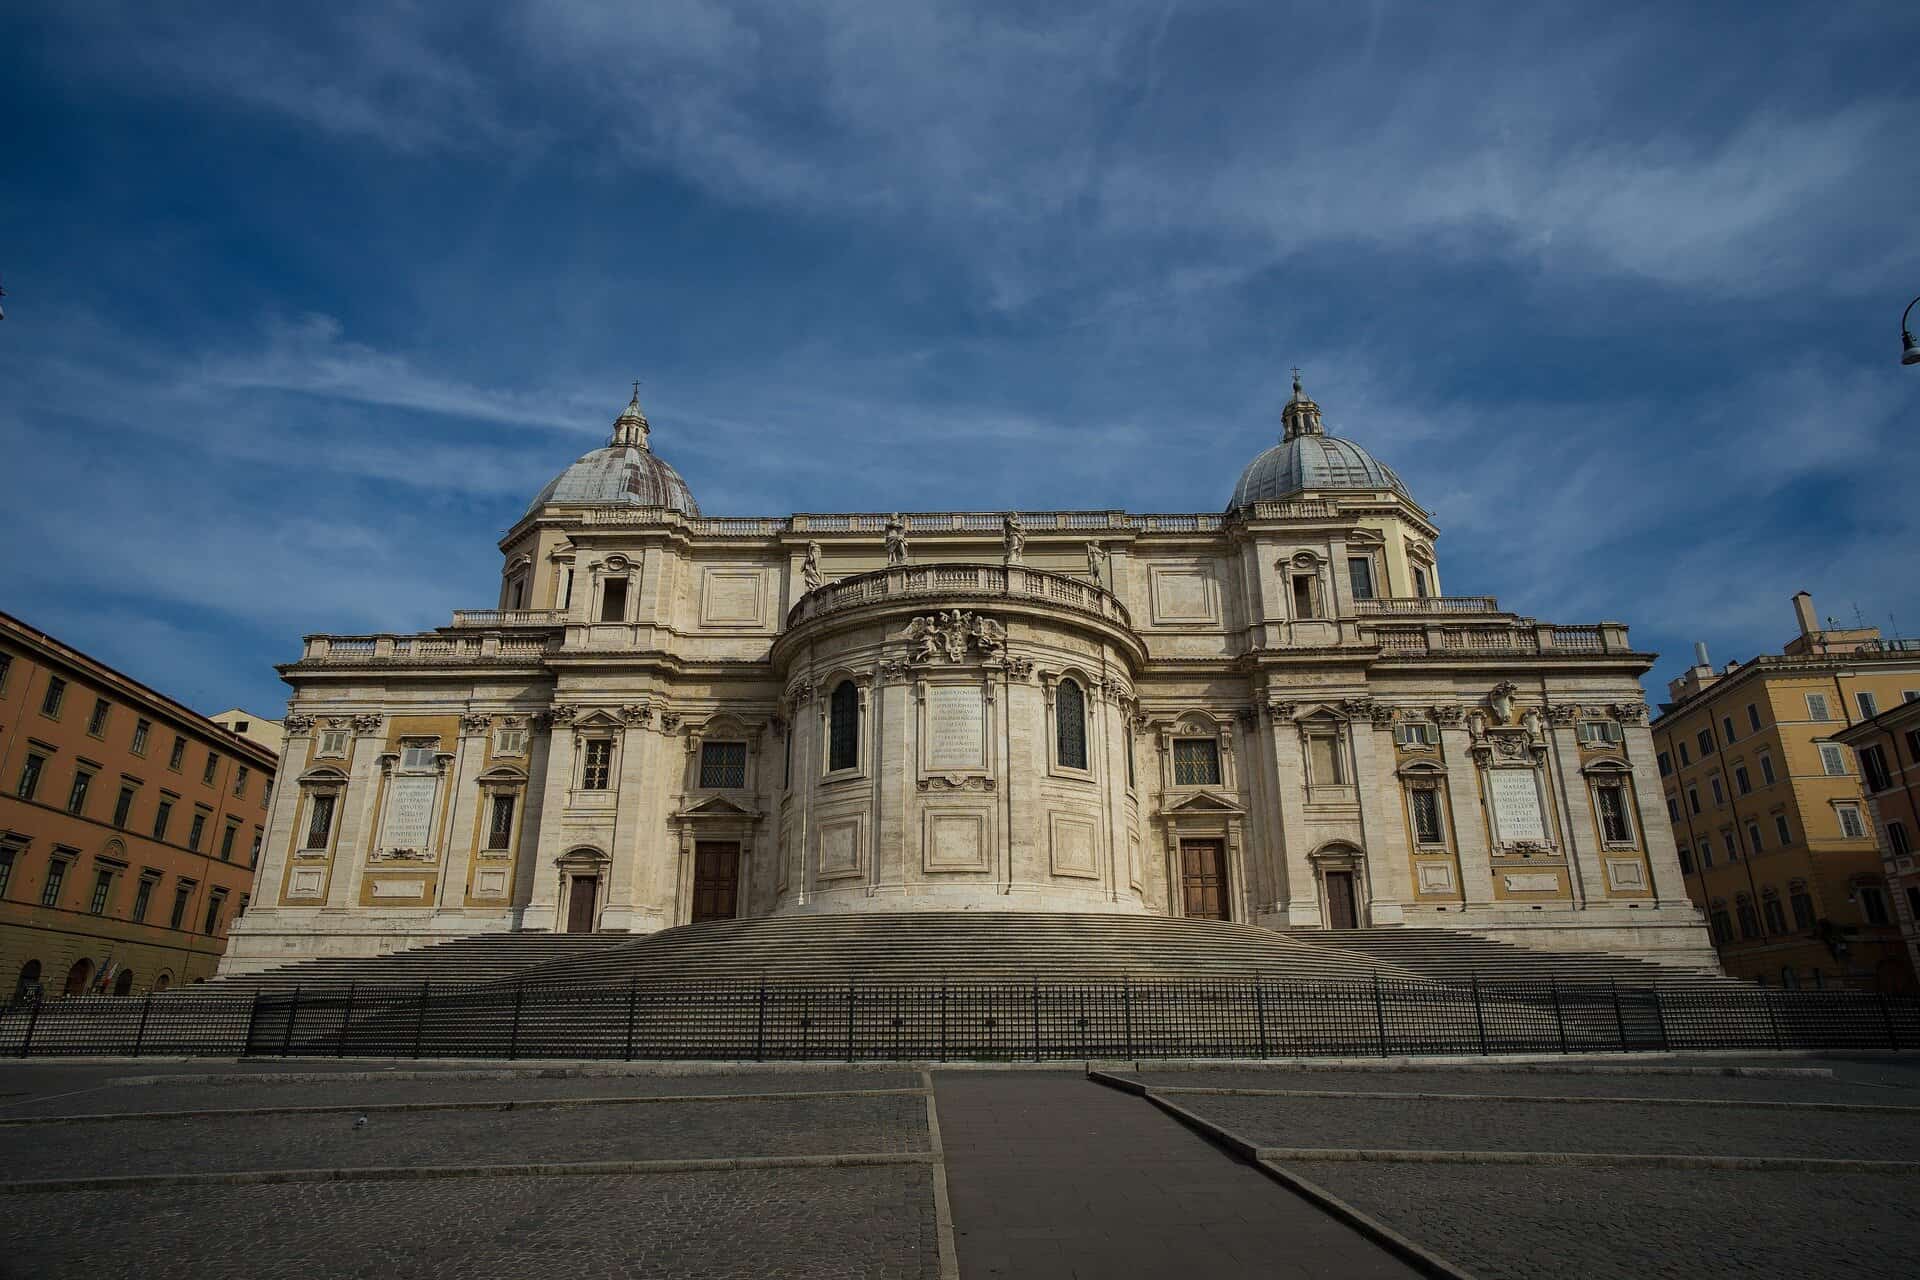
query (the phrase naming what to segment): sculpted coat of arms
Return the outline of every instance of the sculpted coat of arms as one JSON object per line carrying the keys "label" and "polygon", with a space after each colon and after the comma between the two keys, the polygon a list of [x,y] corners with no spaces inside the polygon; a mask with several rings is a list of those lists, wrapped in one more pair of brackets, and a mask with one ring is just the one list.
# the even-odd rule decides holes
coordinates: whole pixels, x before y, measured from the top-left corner
{"label": "sculpted coat of arms", "polygon": [[943,660],[950,663],[965,662],[970,647],[986,658],[997,658],[1004,652],[1006,635],[1004,628],[993,619],[959,610],[949,610],[934,615],[915,617],[902,635],[914,647],[910,661],[916,664],[927,664]]}

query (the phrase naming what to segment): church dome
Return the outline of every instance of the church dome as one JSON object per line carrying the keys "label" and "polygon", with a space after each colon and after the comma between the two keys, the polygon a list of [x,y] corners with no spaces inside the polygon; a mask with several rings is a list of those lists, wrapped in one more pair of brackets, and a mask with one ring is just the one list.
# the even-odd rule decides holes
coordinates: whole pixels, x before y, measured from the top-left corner
{"label": "church dome", "polygon": [[648,441],[651,429],[639,405],[636,384],[633,399],[615,422],[608,445],[584,454],[545,486],[528,507],[529,515],[550,504],[645,507],[670,509],[689,516],[699,516],[699,508],[682,476],[669,464],[651,452]]}
{"label": "church dome", "polygon": [[1411,499],[1411,495],[1399,477],[1358,443],[1325,434],[1318,405],[1306,396],[1296,375],[1292,397],[1283,413],[1284,429],[1282,440],[1256,457],[1243,471],[1227,507],[1230,511],[1256,503],[1281,501],[1306,491],[1336,489],[1361,490],[1391,490]]}

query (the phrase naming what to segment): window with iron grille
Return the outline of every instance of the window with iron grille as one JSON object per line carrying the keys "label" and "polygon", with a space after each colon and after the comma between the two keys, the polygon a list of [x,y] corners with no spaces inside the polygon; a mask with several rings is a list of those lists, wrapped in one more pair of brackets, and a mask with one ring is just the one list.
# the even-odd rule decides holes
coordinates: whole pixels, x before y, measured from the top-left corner
{"label": "window with iron grille", "polygon": [[1632,840],[1631,826],[1628,819],[1625,789],[1621,783],[1600,783],[1594,788],[1603,839],[1610,843],[1624,843]]}
{"label": "window with iron grille", "polygon": [[605,790],[609,788],[612,745],[611,739],[590,739],[585,744],[582,779],[582,790]]}
{"label": "window with iron grille", "polygon": [[1441,844],[1444,839],[1437,790],[1432,788],[1416,788],[1410,792],[1410,802],[1416,839],[1419,844]]}
{"label": "window with iron grille", "polygon": [[698,784],[703,788],[715,789],[744,787],[746,783],[747,744],[743,741],[702,741]]}
{"label": "window with iron grille", "polygon": [[307,849],[323,849],[327,847],[336,800],[332,793],[317,793],[311,798],[307,836],[303,846]]}
{"label": "window with iron grille", "polygon": [[1217,786],[1222,782],[1218,741],[1211,738],[1184,738],[1173,740],[1174,781],[1177,786]]}
{"label": "window with iron grille", "polygon": [[1075,680],[1066,679],[1059,682],[1055,696],[1056,726],[1056,761],[1063,767],[1088,769],[1088,759],[1084,692]]}
{"label": "window with iron grille", "polygon": [[859,719],[860,713],[858,692],[852,681],[843,681],[833,690],[829,705],[829,748],[828,771],[832,772],[857,768],[859,763]]}
{"label": "window with iron grille", "polygon": [[511,846],[516,798],[511,794],[495,794],[492,799],[487,848],[491,850],[504,850]]}

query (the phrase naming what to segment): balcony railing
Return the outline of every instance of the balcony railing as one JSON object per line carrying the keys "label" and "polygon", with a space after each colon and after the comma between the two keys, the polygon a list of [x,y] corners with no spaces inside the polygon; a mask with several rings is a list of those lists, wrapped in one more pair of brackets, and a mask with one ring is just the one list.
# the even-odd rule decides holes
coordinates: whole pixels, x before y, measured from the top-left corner
{"label": "balcony railing", "polygon": [[544,609],[516,609],[512,610],[483,609],[479,610],[455,610],[452,626],[459,628],[545,627],[563,625],[569,616],[566,610]]}
{"label": "balcony railing", "polygon": [[1416,616],[1470,613],[1498,613],[1499,609],[1496,598],[1483,596],[1420,596],[1416,597],[1386,597],[1356,601],[1357,611],[1361,616]]}
{"label": "balcony railing", "polygon": [[1365,623],[1362,628],[1388,656],[1465,655],[1482,654],[1543,655],[1633,653],[1625,625],[1614,623],[1560,626],[1519,619],[1511,623],[1474,625],[1446,624],[1423,627],[1404,625]]}
{"label": "balcony railing", "polygon": [[496,632],[476,635],[449,636],[437,633],[410,635],[381,634],[354,636],[312,635],[305,637],[302,663],[342,665],[388,664],[458,664],[531,661],[560,646],[558,635],[504,635]]}
{"label": "balcony railing", "polygon": [[1037,600],[1106,618],[1128,627],[1132,626],[1125,606],[1107,590],[1086,580],[1016,565],[940,564],[907,564],[856,575],[826,584],[801,598],[789,613],[788,628],[815,617],[857,606],[902,598],[987,596]]}
{"label": "balcony railing", "polygon": [[[583,507],[569,514],[585,525],[625,527],[672,525],[701,536],[773,538],[788,534],[883,534],[890,516],[886,513],[797,513],[789,517],[690,517],[671,509],[630,507],[608,508]],[[1131,513],[1116,510],[1086,511],[1020,511],[1021,522],[1028,533],[1116,534],[1139,533],[1208,533],[1223,530],[1227,518],[1220,513]],[[909,535],[964,534],[998,534],[1003,528],[1004,511],[910,513],[900,517]],[[1325,519],[1337,513],[1335,505],[1321,500],[1255,504],[1241,513],[1245,518],[1260,520]]]}

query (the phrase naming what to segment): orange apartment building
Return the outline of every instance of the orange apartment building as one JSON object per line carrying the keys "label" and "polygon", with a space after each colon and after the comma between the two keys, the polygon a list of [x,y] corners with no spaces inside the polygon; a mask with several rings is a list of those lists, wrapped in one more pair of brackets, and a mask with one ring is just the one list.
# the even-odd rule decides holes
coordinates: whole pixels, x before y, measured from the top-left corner
{"label": "orange apartment building", "polygon": [[14,618],[0,612],[0,984],[0,999],[159,990],[211,976],[226,945],[229,924],[246,908],[278,763],[271,751]]}
{"label": "orange apartment building", "polygon": [[1903,945],[1911,968],[1920,974],[1920,868],[1916,867],[1916,846],[1920,844],[1920,689],[1905,690],[1903,700],[1835,736],[1854,750],[1860,766],[1870,816]]}
{"label": "orange apartment building", "polygon": [[1900,993],[1920,990],[1909,948],[1903,944],[1876,827],[1850,738],[1853,728],[1920,694],[1920,642],[1883,641],[1877,628],[1820,628],[1807,592],[1792,598],[1800,632],[1780,652],[1714,670],[1700,646],[1695,665],[1669,685],[1670,697],[1651,726],[1667,808],[1689,897],[1705,912],[1724,968],[1732,976],[1788,987],[1842,987]]}

